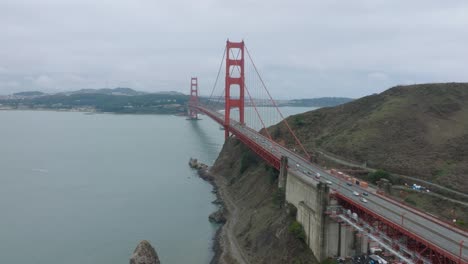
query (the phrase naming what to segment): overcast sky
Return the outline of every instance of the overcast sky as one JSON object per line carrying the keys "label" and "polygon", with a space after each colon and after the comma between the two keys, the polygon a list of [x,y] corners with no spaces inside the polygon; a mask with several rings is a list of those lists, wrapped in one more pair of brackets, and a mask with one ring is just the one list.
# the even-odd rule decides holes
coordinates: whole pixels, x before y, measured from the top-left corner
{"label": "overcast sky", "polygon": [[35,90],[53,92],[85,88],[128,87],[145,91],[163,91],[172,90],[188,93],[190,76],[198,76],[202,93],[209,94],[214,81],[227,37],[234,41],[244,39],[274,98],[296,98],[330,96],[358,97],[382,91],[394,85],[433,82],[468,82],[468,1],[408,0],[323,1],[249,0],[226,1],[222,0],[167,0],[0,0],[0,95],[18,91]]}

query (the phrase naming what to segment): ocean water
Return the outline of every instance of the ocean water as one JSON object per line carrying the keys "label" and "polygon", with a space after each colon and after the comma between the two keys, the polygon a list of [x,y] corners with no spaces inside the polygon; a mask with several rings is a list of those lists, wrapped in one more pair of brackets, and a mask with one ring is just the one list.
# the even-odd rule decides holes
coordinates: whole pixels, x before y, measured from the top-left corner
{"label": "ocean water", "polygon": [[[128,263],[128,259],[139,241],[145,239],[150,241],[157,251],[162,263],[208,263],[213,254],[211,248],[216,226],[208,222],[208,215],[216,209],[211,203],[216,197],[211,193],[212,187],[197,177],[196,172],[187,167],[189,158],[194,157],[210,165],[214,162],[223,144],[224,134],[216,123],[204,116],[198,121],[188,121],[183,117],[164,115],[139,115],[89,114],[70,112],[27,111],[0,111],[0,232],[0,263],[19,264],[27,263],[46,264]],[[303,112],[312,108],[283,108],[284,115]]]}

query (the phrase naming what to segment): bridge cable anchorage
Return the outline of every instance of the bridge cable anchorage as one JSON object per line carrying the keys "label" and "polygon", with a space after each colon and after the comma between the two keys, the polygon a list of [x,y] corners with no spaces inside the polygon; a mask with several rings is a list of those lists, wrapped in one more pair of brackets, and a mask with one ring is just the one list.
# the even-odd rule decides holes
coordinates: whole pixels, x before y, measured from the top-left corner
{"label": "bridge cable anchorage", "polygon": [[[271,135],[268,130],[257,108],[255,101],[253,100],[249,90],[246,84],[245,85],[245,80],[243,80],[244,84],[244,87],[247,92],[249,98],[260,121],[267,134],[268,138],[273,142],[275,141],[272,139]],[[272,144],[272,147],[274,147],[276,151],[277,149],[275,144]],[[238,71],[240,71],[237,67]],[[231,52],[232,54],[232,51]]]}
{"label": "bridge cable anchorage", "polygon": [[275,101],[272,97],[267,88],[261,76],[260,75],[258,70],[253,60],[247,47],[247,45],[245,48],[248,56],[260,80],[262,85],[267,93],[271,101],[284,122],[288,129],[295,139],[304,152],[308,159],[310,161],[311,157],[293,131],[279,109]]}

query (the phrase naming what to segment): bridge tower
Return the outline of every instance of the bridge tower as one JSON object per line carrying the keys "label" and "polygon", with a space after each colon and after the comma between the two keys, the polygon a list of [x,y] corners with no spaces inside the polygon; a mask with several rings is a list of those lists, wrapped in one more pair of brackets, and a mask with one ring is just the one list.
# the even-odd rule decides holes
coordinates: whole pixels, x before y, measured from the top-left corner
{"label": "bridge tower", "polygon": [[[226,65],[225,88],[225,116],[224,120],[225,138],[227,139],[229,136],[230,114],[232,108],[239,108],[239,122],[244,125],[245,124],[244,117],[244,86],[245,82],[244,75],[244,42],[231,42],[227,39],[226,50]],[[235,89],[239,89],[238,91],[239,97],[231,98],[231,89]]]}
{"label": "bridge tower", "polygon": [[192,77],[191,79],[189,104],[188,111],[188,118],[192,120],[197,120],[198,118],[198,111],[191,107],[189,106],[194,106],[198,104],[198,78],[196,77]]}

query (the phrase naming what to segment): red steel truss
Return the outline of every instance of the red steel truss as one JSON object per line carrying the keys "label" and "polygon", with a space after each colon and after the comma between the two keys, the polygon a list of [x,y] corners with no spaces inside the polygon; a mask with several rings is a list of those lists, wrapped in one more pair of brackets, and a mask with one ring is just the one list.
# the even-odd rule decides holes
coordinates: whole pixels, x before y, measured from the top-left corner
{"label": "red steel truss", "polygon": [[[242,133],[234,127],[230,125],[227,129],[248,147],[264,160],[273,167],[279,170],[280,168],[280,158],[276,157],[272,152],[266,149],[256,142],[252,140],[247,136]],[[215,121],[220,124],[224,124],[224,120],[221,114],[214,112],[199,105],[195,105],[191,107],[205,114],[211,118]]]}
{"label": "red steel truss", "polygon": [[[432,263],[441,264],[463,264],[467,263],[460,256],[456,256],[449,252],[441,248],[429,241],[417,235],[400,225],[393,223],[377,213],[366,208],[338,192],[333,195],[344,209],[349,209],[353,212],[357,213],[360,219],[384,233],[395,241],[398,240],[399,243],[404,243],[408,249],[410,249],[427,259],[429,259]],[[397,242],[393,245],[398,249]],[[461,243],[460,248],[463,247]]]}

